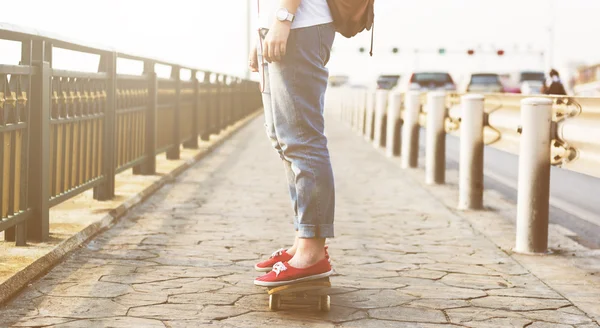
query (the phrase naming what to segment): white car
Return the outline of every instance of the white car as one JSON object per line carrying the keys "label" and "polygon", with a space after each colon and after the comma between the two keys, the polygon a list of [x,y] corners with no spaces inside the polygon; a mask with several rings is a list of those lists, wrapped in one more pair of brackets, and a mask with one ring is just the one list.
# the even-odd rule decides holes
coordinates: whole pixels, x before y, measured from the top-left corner
{"label": "white car", "polygon": [[543,83],[539,81],[524,81],[521,85],[521,93],[525,95],[537,95],[542,94]]}
{"label": "white car", "polygon": [[445,72],[433,72],[423,71],[421,72],[414,72],[410,74],[403,75],[400,82],[396,88],[403,93],[411,90],[424,91],[433,91],[438,90],[451,92],[456,90],[456,85],[449,73]]}
{"label": "white car", "polygon": [[465,82],[460,91],[466,93],[470,92],[475,93],[500,93],[504,92],[504,87],[501,81],[499,74],[493,73],[473,73],[468,75],[464,82]]}

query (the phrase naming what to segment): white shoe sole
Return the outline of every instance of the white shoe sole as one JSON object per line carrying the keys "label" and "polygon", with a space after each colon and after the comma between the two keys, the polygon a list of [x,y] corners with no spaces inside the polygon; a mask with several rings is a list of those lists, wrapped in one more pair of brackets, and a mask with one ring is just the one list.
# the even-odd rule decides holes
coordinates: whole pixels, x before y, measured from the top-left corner
{"label": "white shoe sole", "polygon": [[272,267],[269,267],[261,268],[255,265],[255,267],[254,267],[256,271],[261,272],[268,272],[272,271]]}
{"label": "white shoe sole", "polygon": [[325,278],[330,276],[333,275],[334,271],[333,269],[329,271],[321,274],[304,277],[292,280],[273,282],[269,282],[259,281],[255,280],[254,283],[255,285],[265,287],[274,287],[286,285],[307,281],[315,280]]}
{"label": "white shoe sole", "polygon": [[[261,268],[256,265],[255,265],[254,269],[259,272],[268,272],[272,271],[272,267],[269,267]],[[328,260],[331,265],[331,258],[328,259]]]}

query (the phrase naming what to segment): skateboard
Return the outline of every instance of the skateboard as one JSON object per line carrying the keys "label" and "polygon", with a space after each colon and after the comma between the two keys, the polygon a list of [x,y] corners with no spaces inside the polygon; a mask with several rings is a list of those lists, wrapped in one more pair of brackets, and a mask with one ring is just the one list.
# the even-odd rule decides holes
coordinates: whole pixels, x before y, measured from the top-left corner
{"label": "skateboard", "polygon": [[269,310],[276,311],[280,310],[283,304],[306,306],[316,305],[319,310],[325,312],[330,311],[330,297],[327,293],[332,284],[327,276],[326,278],[280,286],[274,287],[268,287],[269,301]]}

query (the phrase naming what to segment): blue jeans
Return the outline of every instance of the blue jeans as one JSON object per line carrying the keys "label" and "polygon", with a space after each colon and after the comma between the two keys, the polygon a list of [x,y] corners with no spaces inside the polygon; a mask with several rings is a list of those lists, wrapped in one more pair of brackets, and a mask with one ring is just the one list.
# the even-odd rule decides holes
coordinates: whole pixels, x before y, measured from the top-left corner
{"label": "blue jeans", "polygon": [[332,23],[302,28],[292,29],[287,44],[286,54],[280,62],[268,63],[263,61],[260,44],[258,51],[266,131],[271,142],[283,161],[287,177],[294,215],[294,226],[300,238],[334,238],[334,216],[335,198],[334,181],[326,137],[324,133],[324,96],[327,86],[329,73],[326,67],[335,35],[335,29]]}

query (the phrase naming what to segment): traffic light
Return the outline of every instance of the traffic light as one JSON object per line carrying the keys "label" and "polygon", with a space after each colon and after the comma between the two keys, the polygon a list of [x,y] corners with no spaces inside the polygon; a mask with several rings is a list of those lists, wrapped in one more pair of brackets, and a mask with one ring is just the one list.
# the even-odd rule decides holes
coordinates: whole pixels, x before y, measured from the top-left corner
{"label": "traffic light", "polygon": [[470,48],[467,52],[469,56],[474,55],[475,51],[471,49]]}
{"label": "traffic light", "polygon": [[498,50],[497,53],[498,56],[503,56],[504,54],[504,50]]}
{"label": "traffic light", "polygon": [[439,50],[438,48],[438,52],[440,55],[444,55],[446,53],[446,49],[444,48],[440,48]]}

